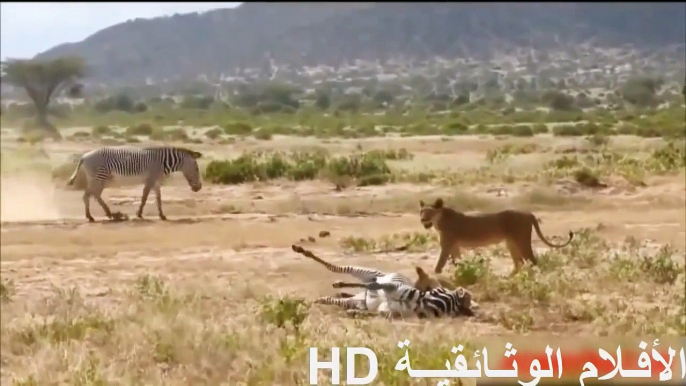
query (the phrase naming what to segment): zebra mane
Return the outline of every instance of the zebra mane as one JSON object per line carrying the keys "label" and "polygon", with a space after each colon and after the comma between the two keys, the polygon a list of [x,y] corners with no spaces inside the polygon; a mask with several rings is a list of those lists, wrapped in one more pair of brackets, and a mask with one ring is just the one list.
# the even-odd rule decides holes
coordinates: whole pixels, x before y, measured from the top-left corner
{"label": "zebra mane", "polygon": [[[174,147],[176,146],[172,147],[171,148],[189,155],[195,159],[201,158],[202,154],[202,153],[186,148],[182,147]],[[155,150],[165,148],[169,148],[169,146],[150,146],[152,147],[147,147],[144,149],[149,150]]]}

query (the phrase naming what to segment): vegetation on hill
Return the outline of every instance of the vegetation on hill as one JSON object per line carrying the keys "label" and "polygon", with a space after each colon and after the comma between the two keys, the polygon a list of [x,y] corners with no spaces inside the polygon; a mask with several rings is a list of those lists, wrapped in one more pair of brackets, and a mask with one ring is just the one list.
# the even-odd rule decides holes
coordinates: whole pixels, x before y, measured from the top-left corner
{"label": "vegetation on hill", "polygon": [[95,68],[94,76],[101,80],[140,82],[151,76],[160,79],[205,74],[209,76],[232,73],[234,69],[269,66],[269,56],[278,62],[297,66],[327,63],[335,65],[359,58],[377,60],[395,56],[424,58],[435,55],[472,57],[507,52],[517,47],[547,48],[592,40],[596,44],[666,45],[672,43],[683,44],[686,14],[686,6],[682,3],[620,4],[580,3],[539,4],[535,3],[510,4],[466,3],[369,3],[275,4],[246,3],[234,9],[220,9],[200,14],[196,13],[144,20],[134,20],[104,29],[78,43],[60,45],[40,54],[37,58],[54,58],[66,55],[81,55]]}

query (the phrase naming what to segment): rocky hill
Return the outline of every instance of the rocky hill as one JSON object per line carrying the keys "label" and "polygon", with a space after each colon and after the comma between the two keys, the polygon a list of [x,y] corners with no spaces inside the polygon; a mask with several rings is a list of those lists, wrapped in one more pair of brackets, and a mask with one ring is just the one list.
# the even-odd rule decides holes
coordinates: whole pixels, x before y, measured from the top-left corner
{"label": "rocky hill", "polygon": [[147,79],[161,80],[182,77],[194,77],[203,74],[211,78],[229,75],[246,68],[268,68],[272,59],[280,65],[289,64],[295,67],[322,64],[338,65],[355,59],[384,60],[389,58],[424,59],[440,56],[445,57],[485,58],[508,54],[517,48],[560,49],[586,43],[598,46],[616,47],[629,44],[639,47],[659,48],[674,44],[685,45],[686,3],[552,3],[548,4],[526,3],[305,3],[245,3],[236,8],[150,19],[138,19],[104,29],[78,43],[60,45],[40,54],[37,58],[51,58],[67,54],[83,55],[92,67],[92,78],[109,83],[140,83]]}

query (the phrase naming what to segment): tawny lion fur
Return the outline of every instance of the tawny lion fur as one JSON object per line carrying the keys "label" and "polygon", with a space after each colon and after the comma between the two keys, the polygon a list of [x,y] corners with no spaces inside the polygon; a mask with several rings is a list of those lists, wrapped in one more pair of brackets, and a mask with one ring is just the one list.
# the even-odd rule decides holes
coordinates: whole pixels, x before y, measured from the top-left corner
{"label": "tawny lion fur", "polygon": [[538,265],[538,261],[533,251],[531,241],[533,227],[540,239],[548,246],[554,248],[563,248],[573,241],[574,233],[570,230],[569,238],[565,243],[558,245],[550,243],[541,232],[538,219],[530,212],[515,210],[510,210],[472,215],[468,215],[445,206],[442,199],[438,198],[433,204],[427,205],[420,199],[420,219],[422,224],[426,229],[435,228],[439,235],[439,241],[441,249],[439,259],[435,268],[435,273],[441,273],[449,256],[453,264],[457,264],[456,259],[461,259],[461,248],[474,248],[492,245],[505,241],[506,245],[514,264],[513,274],[519,271],[527,259],[534,265]]}

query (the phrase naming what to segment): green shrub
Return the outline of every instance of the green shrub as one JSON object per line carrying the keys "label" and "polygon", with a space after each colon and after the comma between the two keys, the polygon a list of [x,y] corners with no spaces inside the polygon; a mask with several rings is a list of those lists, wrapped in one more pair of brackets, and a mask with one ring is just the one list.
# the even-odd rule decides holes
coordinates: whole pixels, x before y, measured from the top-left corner
{"label": "green shrub", "polygon": [[253,129],[250,125],[240,122],[233,123],[229,123],[224,126],[224,132],[229,135],[248,135],[252,133]]}
{"label": "green shrub", "polygon": [[532,126],[532,131],[533,129],[534,134],[541,134],[548,133],[549,130],[545,124],[536,124]]}
{"label": "green shrub", "polygon": [[154,130],[152,126],[146,123],[145,123],[140,124],[135,126],[131,126],[126,129],[125,134],[127,136],[141,135],[142,136],[149,136],[152,134]]}
{"label": "green shrub", "polygon": [[205,132],[205,136],[210,139],[214,140],[220,137],[223,131],[218,128],[214,128]]}
{"label": "green shrub", "polygon": [[528,125],[517,125],[512,127],[512,130],[511,135],[519,137],[530,137],[534,135],[534,131],[532,127]]}
{"label": "green shrub", "polygon": [[553,134],[556,136],[583,136],[584,134],[583,130],[577,125],[560,125],[553,128]]}
{"label": "green shrub", "polygon": [[269,154],[255,153],[246,153],[233,160],[214,160],[209,163],[205,171],[205,178],[212,183],[223,184],[237,184],[258,181],[266,181],[281,178],[285,178],[296,181],[309,180],[322,176],[331,180],[346,179],[356,180],[359,186],[378,184],[382,184],[390,180],[391,171],[386,163],[386,155],[378,152],[363,153],[340,157],[329,158],[323,152],[296,152],[288,154],[279,152]]}
{"label": "green shrub", "polygon": [[446,126],[444,130],[446,134],[464,134],[468,132],[468,126],[461,122],[451,122]]}
{"label": "green shrub", "polygon": [[97,126],[92,129],[92,135],[96,137],[99,137],[107,135],[112,135],[113,131],[110,127],[106,126]]}
{"label": "green shrub", "polygon": [[268,140],[272,139],[272,133],[264,129],[260,129],[254,134],[254,138],[257,139],[264,140]]}

